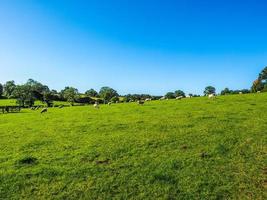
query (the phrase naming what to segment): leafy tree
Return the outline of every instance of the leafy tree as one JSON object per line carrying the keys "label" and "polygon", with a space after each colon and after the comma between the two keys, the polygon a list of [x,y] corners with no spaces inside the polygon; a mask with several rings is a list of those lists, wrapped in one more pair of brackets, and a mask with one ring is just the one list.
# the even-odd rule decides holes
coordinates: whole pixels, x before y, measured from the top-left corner
{"label": "leafy tree", "polygon": [[215,94],[216,92],[216,91],[215,87],[211,86],[207,86],[204,91],[204,95],[206,95],[206,96],[210,94]]}
{"label": "leafy tree", "polygon": [[254,81],[252,86],[251,89],[252,92],[262,91],[264,87],[264,85],[260,79],[258,79]]}
{"label": "leafy tree", "polygon": [[3,86],[4,85],[0,84],[0,99],[2,97],[3,93]]}
{"label": "leafy tree", "polygon": [[110,100],[112,103],[115,103],[119,101],[119,97],[117,96],[112,97]]}
{"label": "leafy tree", "polygon": [[265,67],[259,75],[259,80],[263,82],[264,84],[267,83],[267,67]]}
{"label": "leafy tree", "polygon": [[87,90],[85,93],[87,96],[92,97],[97,97],[98,95],[97,91],[93,90],[95,89],[89,89],[91,90]]}
{"label": "leafy tree", "polygon": [[229,88],[225,88],[225,89],[221,91],[221,95],[231,94],[232,92]]}
{"label": "leafy tree", "polygon": [[180,96],[185,97],[186,96],[184,92],[181,90],[177,90],[175,92],[174,91],[175,97],[179,97]]}
{"label": "leafy tree", "polygon": [[17,103],[21,106],[26,107],[24,106],[28,106],[30,107],[34,105],[35,98],[32,91],[31,86],[26,84],[22,84],[24,85],[17,85],[13,92],[13,94],[17,99]]}
{"label": "leafy tree", "polygon": [[167,94],[166,92],[165,98],[172,99],[173,99],[177,96],[174,95],[176,94],[172,92],[168,92]]}
{"label": "leafy tree", "polygon": [[71,105],[73,105],[75,101],[75,100],[78,96],[78,89],[71,87],[65,87],[65,89],[61,91],[61,93],[64,99],[71,103]]}
{"label": "leafy tree", "polygon": [[44,100],[44,94],[46,94],[46,98],[47,98],[47,94],[50,92],[48,86],[44,85],[39,82],[32,79],[29,79],[26,84],[26,85],[30,86],[32,91],[35,98],[42,101]]}
{"label": "leafy tree", "polygon": [[260,73],[258,77],[258,79],[256,79],[253,83],[253,84],[251,88],[251,92],[263,91],[267,90],[265,89],[267,86],[267,67],[265,67]]}
{"label": "leafy tree", "polygon": [[116,90],[113,89],[109,87],[102,87],[99,92],[100,97],[102,98],[106,101],[110,101],[112,97],[119,96]]}
{"label": "leafy tree", "polygon": [[12,79],[12,81],[7,81],[4,85],[3,91],[4,89],[3,93],[4,91],[4,96],[9,97],[7,98],[12,98],[13,93],[16,87],[15,83]]}
{"label": "leafy tree", "polygon": [[53,96],[52,92],[47,91],[49,92],[44,92],[43,95],[43,100],[41,100],[47,104],[47,107],[51,107],[53,104]]}
{"label": "leafy tree", "polygon": [[81,96],[76,97],[75,100],[76,103],[88,104],[92,104],[96,101],[91,98],[87,96],[83,96],[79,95]]}

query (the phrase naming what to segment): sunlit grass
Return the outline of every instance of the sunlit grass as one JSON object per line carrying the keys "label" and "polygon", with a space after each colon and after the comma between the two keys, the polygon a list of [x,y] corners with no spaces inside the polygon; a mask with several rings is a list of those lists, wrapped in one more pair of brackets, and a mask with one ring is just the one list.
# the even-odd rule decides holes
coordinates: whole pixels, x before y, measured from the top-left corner
{"label": "sunlit grass", "polygon": [[113,198],[120,199],[266,199],[266,169],[267,101],[267,94],[251,94],[220,97],[214,100],[203,98],[147,102],[142,106],[132,103],[101,105],[99,110],[89,106],[58,108],[49,108],[48,113],[42,114],[38,111],[24,110],[20,113],[14,114],[0,114],[0,197],[4,199],[20,198],[35,199],[109,199]]}

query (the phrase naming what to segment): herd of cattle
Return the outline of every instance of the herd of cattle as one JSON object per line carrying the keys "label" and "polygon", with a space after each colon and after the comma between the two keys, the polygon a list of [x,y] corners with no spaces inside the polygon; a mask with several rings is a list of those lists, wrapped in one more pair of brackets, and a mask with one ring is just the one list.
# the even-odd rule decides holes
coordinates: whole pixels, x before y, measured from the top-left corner
{"label": "herd of cattle", "polygon": [[[2,113],[19,112],[20,112],[21,108],[20,106],[0,106],[0,111],[2,111]],[[48,109],[47,107],[39,106],[34,106],[29,109],[34,110],[39,110],[41,107],[42,109],[40,113],[45,113],[49,110]],[[148,98],[144,100],[138,100],[136,101],[138,105],[142,105],[146,102],[151,101],[153,100],[150,98]],[[93,105],[94,108],[99,109],[100,107],[100,106],[99,102],[96,101]],[[215,99],[216,97],[216,95],[214,94],[209,94],[208,97],[210,99]],[[178,96],[177,98],[176,96],[176,100],[181,100],[187,97],[182,96]],[[164,96],[159,99],[160,100],[170,100]],[[58,108],[62,108],[68,105],[59,105]],[[113,103],[109,102],[108,105],[110,105]],[[193,98],[190,96],[186,98]],[[128,102],[135,102],[132,100]],[[242,94],[242,92],[238,93],[241,94]],[[118,101],[115,103],[119,103]],[[259,91],[258,93],[260,93]]]}

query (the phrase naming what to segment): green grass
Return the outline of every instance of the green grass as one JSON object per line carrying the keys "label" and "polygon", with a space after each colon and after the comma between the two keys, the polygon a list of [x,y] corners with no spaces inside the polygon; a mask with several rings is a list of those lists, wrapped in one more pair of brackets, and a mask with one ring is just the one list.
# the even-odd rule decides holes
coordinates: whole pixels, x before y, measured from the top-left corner
{"label": "green grass", "polygon": [[0,106],[9,106],[18,105],[16,103],[16,99],[0,99]]}
{"label": "green grass", "polygon": [[[13,106],[17,105],[16,103],[16,99],[0,99],[0,106]],[[70,104],[69,102],[63,101],[53,101],[53,105],[64,105],[69,106]],[[34,105],[37,105],[35,106],[39,105],[46,106],[46,104],[40,101],[35,101]],[[78,105],[78,103],[75,103],[75,105]]]}
{"label": "green grass", "polygon": [[24,110],[20,113],[0,114],[0,198],[5,199],[133,199],[259,199],[266,199],[267,165],[266,161],[267,117],[267,94],[253,94],[218,97],[215,101],[204,98],[147,102],[142,106],[132,103],[105,105],[101,105],[99,111],[91,106],[56,108],[49,109],[47,113],[41,115],[38,111]]}

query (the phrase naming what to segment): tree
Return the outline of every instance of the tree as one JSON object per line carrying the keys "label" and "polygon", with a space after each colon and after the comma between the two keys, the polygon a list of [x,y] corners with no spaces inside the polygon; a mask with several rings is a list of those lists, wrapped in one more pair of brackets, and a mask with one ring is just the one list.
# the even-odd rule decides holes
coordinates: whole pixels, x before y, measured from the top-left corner
{"label": "tree", "polygon": [[4,91],[2,92],[4,92],[4,96],[8,97],[6,98],[11,98],[16,87],[15,83],[12,79],[12,81],[7,81],[4,85],[4,89],[3,87]]}
{"label": "tree", "polygon": [[89,89],[91,90],[87,90],[85,93],[87,96],[92,97],[97,97],[98,95],[97,91],[93,90],[95,89]]}
{"label": "tree", "polygon": [[232,92],[229,88],[225,88],[225,89],[221,91],[221,95],[231,94]]}
{"label": "tree", "polygon": [[211,86],[207,86],[204,91],[204,95],[206,95],[206,96],[211,94],[215,94],[216,92],[216,91],[215,87]]}
{"label": "tree", "polygon": [[3,93],[3,86],[4,85],[0,84],[0,99],[2,97]]}
{"label": "tree", "polygon": [[61,93],[64,99],[71,103],[71,105],[73,105],[75,101],[76,97],[77,99],[78,93],[78,89],[71,87],[65,87],[65,89],[61,91]]}
{"label": "tree", "polygon": [[111,98],[110,101],[110,102],[114,103],[119,102],[119,97],[117,96],[115,96]]}
{"label": "tree", "polygon": [[253,83],[252,87],[251,88],[251,92],[265,91],[267,87],[267,67],[265,67],[260,73],[258,77],[258,79],[256,79]]}
{"label": "tree", "polygon": [[264,85],[260,79],[256,79],[253,83],[252,87],[251,88],[252,93],[253,92],[262,91],[264,89]]}
{"label": "tree", "polygon": [[99,92],[100,97],[104,99],[104,101],[110,101],[110,100],[112,97],[119,96],[116,90],[113,89],[109,87],[102,87]]}
{"label": "tree", "polygon": [[39,82],[32,79],[28,79],[27,83],[25,84],[29,86],[30,86],[31,89],[35,98],[41,101],[45,100],[44,99],[44,94],[48,95],[50,91],[48,87],[49,86],[44,85]]}
{"label": "tree", "polygon": [[52,92],[51,92],[47,91],[49,92],[44,92],[43,95],[43,100],[42,101],[47,104],[47,107],[51,107],[53,104],[53,96]]}
{"label": "tree", "polygon": [[259,75],[259,78],[258,79],[264,83],[267,83],[267,67],[265,67]]}
{"label": "tree", "polygon": [[175,94],[173,92],[169,92],[165,94],[165,98],[172,99],[176,98],[175,97]]}
{"label": "tree", "polygon": [[177,90],[174,92],[175,96],[175,97],[179,97],[180,96],[185,97],[185,93],[181,90]]}
{"label": "tree", "polygon": [[13,94],[17,99],[17,103],[21,106],[23,107],[28,106],[30,107],[34,105],[35,98],[32,91],[31,86],[26,84],[22,84],[24,85],[17,85],[13,92]]}

